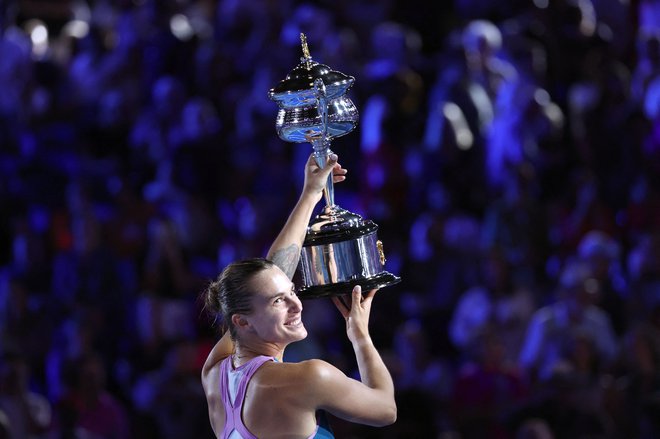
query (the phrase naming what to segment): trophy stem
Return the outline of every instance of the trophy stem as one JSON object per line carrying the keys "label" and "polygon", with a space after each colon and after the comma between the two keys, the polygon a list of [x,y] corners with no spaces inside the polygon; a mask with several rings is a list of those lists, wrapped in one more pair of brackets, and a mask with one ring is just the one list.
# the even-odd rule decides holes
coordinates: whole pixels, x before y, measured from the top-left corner
{"label": "trophy stem", "polygon": [[[329,156],[332,152],[329,147],[330,143],[328,139],[327,131],[328,123],[328,102],[326,94],[326,88],[321,78],[317,78],[313,83],[317,100],[317,110],[321,118],[322,124],[322,132],[318,135],[311,138],[314,151],[314,157],[319,167],[323,168],[327,163]],[[334,196],[333,173],[329,174],[324,193],[327,207],[331,208],[335,206],[334,201]],[[306,47],[304,43],[303,48]]]}
{"label": "trophy stem", "polygon": [[[319,138],[312,141],[314,152],[313,154],[317,164],[321,168],[325,167],[332,152],[329,147],[329,142],[323,138]],[[334,190],[333,175],[331,172],[328,177],[324,191],[324,196],[327,207],[335,207],[334,198]]]}

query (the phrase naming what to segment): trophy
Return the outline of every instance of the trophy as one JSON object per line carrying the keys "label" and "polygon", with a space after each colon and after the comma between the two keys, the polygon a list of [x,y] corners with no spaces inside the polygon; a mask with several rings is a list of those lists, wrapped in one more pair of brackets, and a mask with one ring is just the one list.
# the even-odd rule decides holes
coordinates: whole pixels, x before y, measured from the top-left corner
{"label": "trophy", "polygon": [[[377,224],[335,205],[333,179],[330,174],[324,190],[325,206],[322,212],[309,222],[298,269],[301,275],[303,285],[299,288],[298,295],[302,298],[314,298],[346,294],[356,285],[361,285],[364,291],[400,283],[400,278],[384,270],[385,258],[382,242],[377,239]],[[358,111],[346,93],[354,82],[354,78],[313,61],[310,55],[305,35],[301,33],[302,56],[301,61],[285,78],[269,91],[269,98],[275,101],[279,108],[276,120],[276,130],[282,140],[297,143],[311,143],[317,165],[323,168],[332,152],[330,148],[331,140],[349,133],[356,127],[358,120]]]}

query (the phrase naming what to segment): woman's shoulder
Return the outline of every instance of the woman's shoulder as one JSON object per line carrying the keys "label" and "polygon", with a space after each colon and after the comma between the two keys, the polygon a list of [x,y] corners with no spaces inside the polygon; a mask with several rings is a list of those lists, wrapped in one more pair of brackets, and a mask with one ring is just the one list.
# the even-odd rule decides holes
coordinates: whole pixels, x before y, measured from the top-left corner
{"label": "woman's shoulder", "polygon": [[212,357],[210,354],[202,367],[201,371],[202,381],[208,377],[213,375],[217,375],[217,372],[221,366],[222,362],[230,356],[228,355]]}
{"label": "woman's shoulder", "polygon": [[340,378],[345,376],[339,369],[327,362],[319,359],[313,359],[294,363],[281,363],[271,362],[263,365],[259,373],[255,375],[256,380],[253,389],[266,399],[273,398],[288,400],[290,405],[300,408],[306,407],[315,410],[324,399],[327,394],[335,389]]}
{"label": "woman's shoulder", "polygon": [[264,378],[276,377],[280,381],[288,382],[289,381],[293,382],[299,387],[316,384],[325,380],[330,379],[336,374],[341,372],[333,365],[321,359],[312,359],[293,363],[286,362],[280,363],[275,362],[269,363],[265,370]]}

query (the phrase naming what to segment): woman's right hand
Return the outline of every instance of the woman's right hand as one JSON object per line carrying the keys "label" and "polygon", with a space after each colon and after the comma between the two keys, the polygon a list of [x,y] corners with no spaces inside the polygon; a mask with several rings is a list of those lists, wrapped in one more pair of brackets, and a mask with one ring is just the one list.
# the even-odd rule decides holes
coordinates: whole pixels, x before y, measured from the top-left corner
{"label": "woman's right hand", "polygon": [[346,179],[347,169],[343,168],[338,162],[338,156],[333,153],[328,157],[324,168],[320,168],[317,163],[313,153],[309,157],[305,167],[305,178],[303,190],[303,196],[308,195],[314,198],[316,203],[320,200],[328,180],[328,176],[332,173],[334,183],[342,182]]}
{"label": "woman's right hand", "polygon": [[347,332],[350,341],[354,344],[359,341],[369,339],[370,336],[368,326],[371,307],[373,298],[378,290],[374,289],[370,291],[365,295],[362,295],[361,285],[354,286],[351,296],[346,295],[341,298],[336,296],[331,298],[333,302],[345,319]]}

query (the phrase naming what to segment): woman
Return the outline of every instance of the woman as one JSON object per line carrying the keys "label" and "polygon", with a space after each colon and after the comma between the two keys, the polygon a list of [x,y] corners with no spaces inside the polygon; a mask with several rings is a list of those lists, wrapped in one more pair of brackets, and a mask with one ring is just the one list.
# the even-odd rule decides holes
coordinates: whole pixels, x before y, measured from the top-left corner
{"label": "woman", "polygon": [[202,370],[202,381],[207,399],[211,424],[216,436],[223,438],[298,438],[333,437],[317,424],[316,414],[320,409],[350,421],[376,426],[388,425],[396,421],[396,406],[392,379],[370,338],[368,324],[371,305],[376,289],[363,296],[359,286],[353,289],[350,304],[334,296],[333,301],[346,320],[347,333],[356,355],[361,381],[353,380],[327,362],[315,359],[296,363],[282,363],[283,351],[289,343],[305,339],[307,332],[301,320],[302,305],[291,281],[297,265],[307,226],[314,208],[321,198],[327,179],[332,171],[334,182],[344,181],[346,172],[337,162],[337,156],[333,154],[324,168],[319,168],[312,157],[307,161],[303,191],[287,222],[268,252],[267,259],[251,259],[230,264],[206,291],[206,302],[209,308],[221,314],[228,330],[213,348]]}

